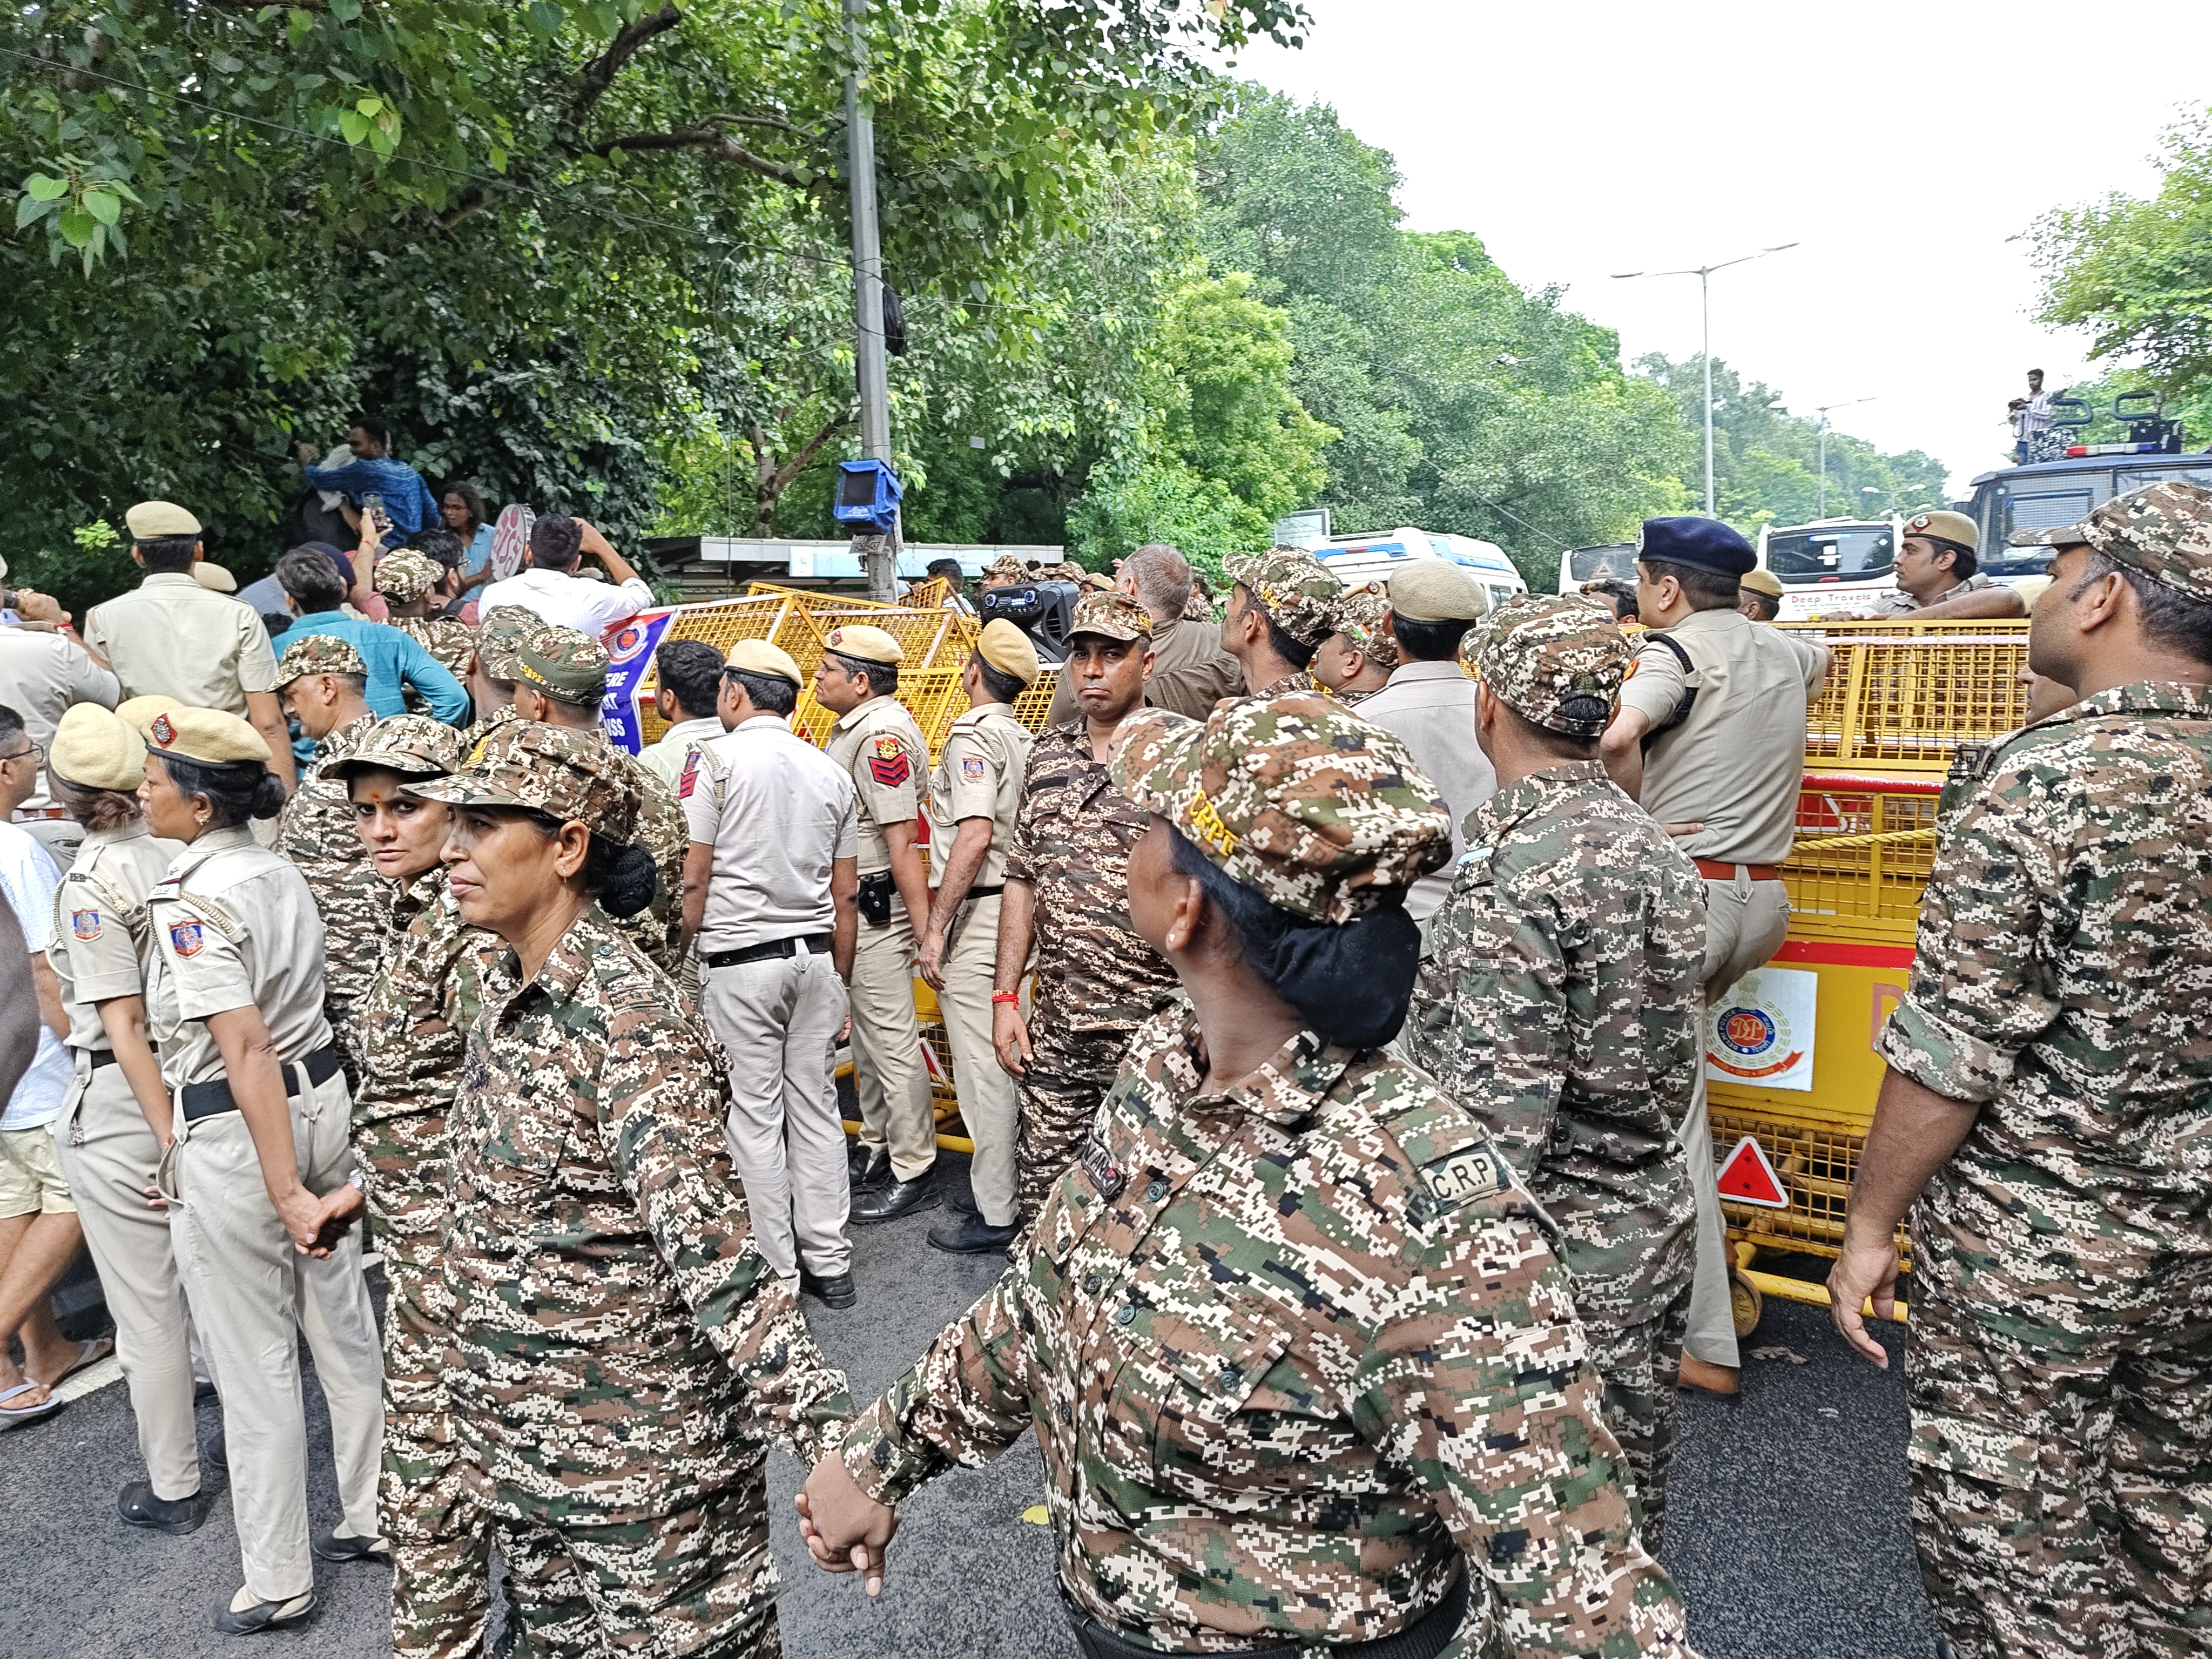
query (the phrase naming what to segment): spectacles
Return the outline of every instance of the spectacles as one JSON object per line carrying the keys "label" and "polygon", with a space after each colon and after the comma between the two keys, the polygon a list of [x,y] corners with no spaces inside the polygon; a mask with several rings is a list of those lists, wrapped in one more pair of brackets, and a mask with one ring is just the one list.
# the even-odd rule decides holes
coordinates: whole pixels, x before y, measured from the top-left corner
{"label": "spectacles", "polygon": [[0,763],[6,763],[27,758],[33,760],[34,763],[42,763],[46,752],[42,746],[32,744],[26,748],[6,756],[0,756]]}

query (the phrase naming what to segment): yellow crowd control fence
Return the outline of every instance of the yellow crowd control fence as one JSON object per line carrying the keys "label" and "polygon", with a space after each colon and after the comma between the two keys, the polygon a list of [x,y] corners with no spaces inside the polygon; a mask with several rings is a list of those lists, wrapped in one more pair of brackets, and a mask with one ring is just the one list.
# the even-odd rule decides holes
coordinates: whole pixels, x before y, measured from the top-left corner
{"label": "yellow crowd control fence", "polygon": [[1834,659],[1825,688],[1809,714],[1808,765],[1912,772],[1944,772],[1958,744],[1984,741],[2025,723],[2027,695],[2020,676],[2026,662],[2026,621],[1911,622],[1901,620],[1843,624],[1779,623],[1784,629],[1823,639]]}

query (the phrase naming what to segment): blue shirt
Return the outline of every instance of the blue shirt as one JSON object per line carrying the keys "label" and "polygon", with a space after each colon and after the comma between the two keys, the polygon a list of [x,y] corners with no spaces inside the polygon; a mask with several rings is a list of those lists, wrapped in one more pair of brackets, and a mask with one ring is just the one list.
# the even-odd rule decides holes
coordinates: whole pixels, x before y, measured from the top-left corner
{"label": "blue shirt", "polygon": [[386,457],[358,460],[331,470],[312,465],[304,468],[307,483],[318,489],[340,491],[358,507],[369,494],[378,494],[392,526],[384,539],[386,546],[395,545],[428,525],[441,524],[439,504],[418,473],[403,462]]}
{"label": "blue shirt", "polygon": [[466,575],[473,575],[487,568],[492,556],[495,532],[491,525],[480,525],[465,549],[462,568]]}
{"label": "blue shirt", "polygon": [[295,618],[283,637],[285,644],[307,635],[326,635],[346,640],[360,653],[367,671],[364,697],[371,711],[382,719],[406,713],[402,684],[410,684],[423,696],[434,717],[456,728],[467,723],[471,702],[462,684],[415,639],[404,630],[333,611],[313,613]]}

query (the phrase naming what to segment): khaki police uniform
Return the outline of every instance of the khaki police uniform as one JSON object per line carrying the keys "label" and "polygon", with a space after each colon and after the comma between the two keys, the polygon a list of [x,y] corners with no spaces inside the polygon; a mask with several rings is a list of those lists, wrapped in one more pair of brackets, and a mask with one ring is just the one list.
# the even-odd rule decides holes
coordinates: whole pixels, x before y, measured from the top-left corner
{"label": "khaki police uniform", "polygon": [[[1787,935],[1790,905],[1778,868],[1793,845],[1810,702],[1817,696],[1830,661],[1826,647],[1752,620],[1732,608],[1698,611],[1675,626],[1644,637],[1621,694],[1622,706],[1643,710],[1656,732],[1672,720],[1694,690],[1686,719],[1660,733],[1646,750],[1640,804],[1657,823],[1704,822],[1705,830],[1677,842],[1698,865],[1706,894],[1706,937],[1701,976],[1705,1009],[1746,973],[1770,961]],[[1680,1127],[1698,1200],[1697,1265],[1686,1352],[1710,1364],[1738,1366],[1723,1233],[1701,1058],[1691,1111]],[[1688,658],[1688,669],[1659,635],[1672,640]]]}
{"label": "khaki police uniform", "polygon": [[53,941],[48,954],[71,1019],[68,1043],[77,1073],[53,1129],[58,1154],[116,1326],[116,1352],[126,1380],[153,1496],[167,1501],[190,1498],[201,1488],[193,1412],[194,1379],[186,1306],[172,1246],[170,1215],[149,1206],[143,1190],[154,1181],[161,1151],[114,1055],[96,1004],[143,994],[155,951],[146,908],[147,896],[182,847],[153,836],[142,820],[117,830],[90,832],[56,892]]}
{"label": "khaki police uniform", "polygon": [[137,588],[90,610],[84,630],[85,641],[111,665],[125,698],[150,694],[167,694],[189,707],[215,708],[245,718],[246,694],[272,691],[276,681],[276,657],[266,632],[254,612],[240,601],[203,586],[187,573],[149,573]]}
{"label": "khaki police uniform", "polygon": [[[936,1151],[933,1112],[914,997],[912,975],[917,945],[912,920],[894,886],[887,922],[874,923],[862,912],[850,985],[854,1080],[863,1125],[859,1140],[872,1161],[888,1150],[893,1176],[901,1182],[916,1179],[933,1165]],[[893,697],[878,696],[841,717],[832,728],[825,752],[854,782],[858,796],[858,872],[865,885],[872,874],[889,878],[890,855],[881,825],[915,820],[927,806],[927,746],[910,713]]]}
{"label": "khaki police uniform", "polygon": [[1012,843],[1033,736],[1003,703],[989,703],[962,714],[951,727],[932,780],[927,805],[931,825],[931,884],[937,891],[967,819],[989,819],[991,844],[964,902],[948,925],[939,1004],[945,1020],[962,1116],[975,1146],[970,1171],[976,1210],[989,1226],[1004,1227],[1016,1221],[1015,1152],[1019,1107],[1014,1081],[997,1062],[992,1040],[998,933],[1007,853]]}
{"label": "khaki police uniform", "polygon": [[778,716],[763,714],[690,751],[676,786],[694,841],[714,848],[697,942],[702,1012],[728,1055],[730,1103],[724,1128],[763,1257],[787,1280],[805,1271],[827,1279],[850,1270],[846,1144],[834,1075],[834,1047],[849,1006],[830,952],[836,912],[830,889],[834,860],[857,856],[859,833],[855,790],[848,776]]}
{"label": "khaki police uniform", "polygon": [[211,830],[187,847],[149,896],[149,922],[161,959],[149,1012],[177,1109],[177,1139],[161,1164],[160,1186],[173,1209],[173,1235],[191,1312],[222,1388],[233,1498],[247,1590],[264,1601],[284,1602],[310,1592],[313,1581],[306,1498],[306,1450],[296,1336],[305,1331],[329,1411],[344,1536],[379,1537],[375,1501],[382,1427],[381,1351],[362,1265],[361,1227],[351,1228],[322,1261],[298,1253],[269,1200],[254,1144],[241,1114],[229,1103],[222,1054],[204,1021],[230,1009],[258,1007],[284,1067],[300,1177],[311,1193],[328,1194],[352,1175],[349,1092],[324,1009],[324,931],[304,878],[242,828]]}

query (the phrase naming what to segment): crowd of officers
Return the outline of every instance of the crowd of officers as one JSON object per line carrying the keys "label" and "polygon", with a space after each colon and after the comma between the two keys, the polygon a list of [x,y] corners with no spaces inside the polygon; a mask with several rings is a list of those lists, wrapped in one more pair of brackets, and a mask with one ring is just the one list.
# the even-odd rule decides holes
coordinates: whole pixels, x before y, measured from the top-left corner
{"label": "crowd of officers", "polygon": [[[88,830],[58,904],[53,960],[71,996],[79,1086],[59,1136],[153,1206],[85,1223],[114,1311],[149,1474],[123,1494],[126,1522],[186,1531],[210,1501],[192,1453],[186,1316],[222,1401],[244,1582],[216,1620],[237,1632],[294,1625],[313,1607],[312,1559],[392,1559],[395,1654],[478,1652],[495,1549],[528,1652],[751,1655],[777,1651],[763,1463],[771,1441],[807,1466],[800,1529],[818,1563],[880,1581],[899,1505],[926,1480],[1036,1435],[1064,1601],[1085,1654],[1689,1654],[1683,1605],[1657,1561],[1679,1384],[1732,1389],[1737,1364],[1701,1062],[1711,1000],[1779,947],[1807,724],[1829,653],[1741,608],[1752,550],[1714,520],[1653,519],[1638,535],[1638,639],[1583,597],[1487,599],[1443,560],[1352,592],[1298,549],[1231,559],[1220,623],[1191,615],[1192,573],[1172,548],[1146,547],[1079,599],[1054,719],[1033,736],[1012,708],[1042,672],[1034,642],[1003,620],[982,628],[936,763],[898,692],[898,641],[861,623],[828,633],[811,689],[836,720],[819,749],[789,724],[806,677],[772,643],[661,647],[662,742],[631,757],[599,728],[607,655],[590,635],[495,606],[459,663],[476,723],[372,711],[356,644],[315,634],[285,650],[275,681],[315,753],[288,801],[281,749],[237,713],[156,696],[69,711],[48,757],[58,798]],[[2211,1631],[2212,1032],[2212,494],[2159,484],[2057,532],[2029,663],[2074,700],[1991,750],[1946,818],[1911,988],[1879,1039],[1890,1066],[1834,1279],[1838,1325],[1880,1364],[1860,1311],[1895,1299],[1897,1225],[1917,1209],[1909,1455],[1915,1534],[1947,1645],[1959,1655],[2199,1652]],[[944,1199],[912,976],[936,991],[973,1152],[971,1202],[928,1233],[940,1249],[1006,1254],[1005,1275],[877,1401],[859,1413],[799,1310],[858,1301],[847,1231]],[[330,1407],[343,1515],[309,1534],[296,1334],[306,1334]],[[362,1269],[363,1212],[391,1289],[380,1343]],[[831,1073],[848,1041],[863,1127],[848,1146]]]}

